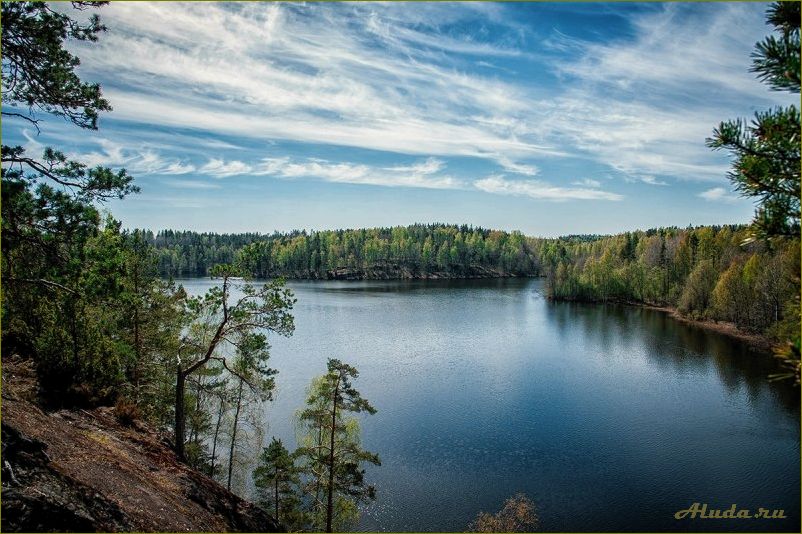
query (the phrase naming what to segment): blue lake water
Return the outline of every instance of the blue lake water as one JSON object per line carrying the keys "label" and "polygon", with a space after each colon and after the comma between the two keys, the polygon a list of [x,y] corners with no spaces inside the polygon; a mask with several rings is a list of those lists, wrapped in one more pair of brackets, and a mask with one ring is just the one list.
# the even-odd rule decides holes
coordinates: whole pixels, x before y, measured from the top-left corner
{"label": "blue lake water", "polygon": [[[543,298],[543,282],[532,278],[465,281],[290,282],[298,300],[295,308],[296,332],[292,338],[271,337],[271,365],[279,370],[275,400],[265,406],[266,439],[275,436],[295,445],[294,413],[303,403],[309,380],[325,371],[327,357],[336,357],[357,367],[361,374],[354,384],[379,412],[362,420],[363,446],[381,456],[382,466],[368,468],[367,479],[377,487],[378,500],[363,511],[359,529],[395,531],[463,531],[478,511],[497,511],[507,497],[522,491],[536,502],[543,531],[615,531],[704,530],[800,531],[800,391],[785,383],[769,383],[765,376],[777,370],[772,358],[724,336],[679,322],[661,312],[633,307],[550,302]],[[787,519],[675,520],[674,513],[698,501],[713,508],[784,509]],[[214,281],[207,279],[180,280],[191,294],[203,293]]]}

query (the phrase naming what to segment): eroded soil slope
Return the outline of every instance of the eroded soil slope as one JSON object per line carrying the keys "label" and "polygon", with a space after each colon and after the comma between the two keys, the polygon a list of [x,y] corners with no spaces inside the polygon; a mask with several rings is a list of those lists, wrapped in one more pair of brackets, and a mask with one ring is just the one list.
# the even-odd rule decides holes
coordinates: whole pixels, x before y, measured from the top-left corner
{"label": "eroded soil slope", "polygon": [[118,422],[111,408],[46,412],[36,404],[36,378],[31,366],[22,360],[2,361],[2,531],[219,531],[275,532],[281,530],[273,518],[261,509],[229,492],[210,478],[180,463],[164,437],[141,423],[126,427]]}

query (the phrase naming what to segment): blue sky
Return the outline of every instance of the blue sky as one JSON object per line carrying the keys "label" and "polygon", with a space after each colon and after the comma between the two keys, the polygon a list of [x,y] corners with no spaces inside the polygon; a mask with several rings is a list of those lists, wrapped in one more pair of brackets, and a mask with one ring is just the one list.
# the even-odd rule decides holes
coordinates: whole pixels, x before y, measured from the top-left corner
{"label": "blue sky", "polygon": [[97,132],[86,132],[44,115],[40,135],[21,121],[3,120],[4,143],[20,143],[35,151],[52,144],[85,163],[127,168],[143,192],[107,206],[126,226],[227,232],[386,226],[426,222],[464,223],[546,236],[576,233],[608,233],[655,226],[747,222],[754,206],[733,194],[726,179],[729,159],[706,148],[703,141],[721,120],[752,115],[754,111],[799,101],[792,95],[770,91],[748,72],[753,44],[767,34],[764,3],[536,4],[456,3],[328,4],[113,2],[99,11],[108,30],[97,43],[70,43],[70,47],[82,60],[81,77],[99,82],[115,110],[102,116]]}

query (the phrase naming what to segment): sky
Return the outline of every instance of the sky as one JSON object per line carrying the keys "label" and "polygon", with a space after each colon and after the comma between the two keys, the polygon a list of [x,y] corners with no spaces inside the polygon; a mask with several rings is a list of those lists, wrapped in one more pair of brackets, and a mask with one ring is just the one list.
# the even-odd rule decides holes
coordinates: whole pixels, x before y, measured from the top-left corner
{"label": "sky", "polygon": [[40,115],[40,133],[21,120],[3,120],[3,144],[21,144],[35,154],[50,145],[87,164],[128,169],[142,192],[105,205],[126,227],[226,232],[308,230],[386,226],[441,222],[520,231],[533,236],[615,232],[664,226],[749,222],[755,206],[734,194],[727,179],[728,154],[712,152],[704,143],[720,121],[799,101],[798,96],[771,91],[748,71],[753,44],[772,31],[765,23],[766,3],[312,3],[308,4],[242,3],[113,2],[97,11],[108,29],[97,43],[70,42],[67,47],[82,59],[78,73],[86,81],[99,82],[114,111],[102,114],[97,131],[81,130],[59,118]]}

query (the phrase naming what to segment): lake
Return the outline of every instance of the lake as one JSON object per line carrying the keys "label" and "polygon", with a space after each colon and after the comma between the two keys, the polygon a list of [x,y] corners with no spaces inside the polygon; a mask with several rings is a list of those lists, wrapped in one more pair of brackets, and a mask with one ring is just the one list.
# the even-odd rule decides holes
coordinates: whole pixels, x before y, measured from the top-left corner
{"label": "lake", "polygon": [[[265,405],[266,434],[295,445],[294,412],[302,406],[309,380],[325,371],[327,358],[334,357],[356,366],[361,374],[354,384],[379,412],[362,419],[363,445],[381,456],[383,466],[368,468],[367,479],[377,487],[378,500],[363,511],[359,529],[395,531],[463,531],[478,511],[497,511],[507,497],[522,491],[537,503],[543,531],[613,531],[704,530],[800,531],[800,392],[786,383],[769,383],[765,376],[777,370],[773,358],[725,336],[682,323],[662,312],[626,306],[548,302],[541,279],[497,279],[493,280],[433,281],[289,282],[298,300],[294,310],[297,330],[292,338],[271,337],[271,365],[279,370],[275,402]],[[715,508],[784,509],[787,519],[674,519],[674,513],[696,502]],[[180,280],[191,294],[203,293],[214,282],[208,279]]]}

